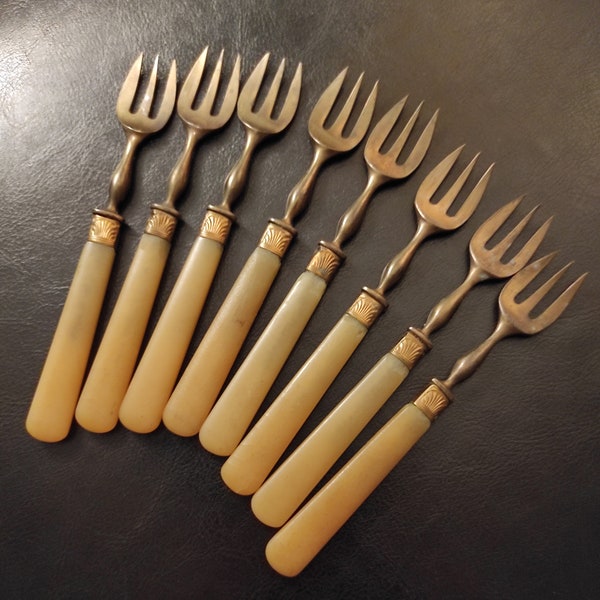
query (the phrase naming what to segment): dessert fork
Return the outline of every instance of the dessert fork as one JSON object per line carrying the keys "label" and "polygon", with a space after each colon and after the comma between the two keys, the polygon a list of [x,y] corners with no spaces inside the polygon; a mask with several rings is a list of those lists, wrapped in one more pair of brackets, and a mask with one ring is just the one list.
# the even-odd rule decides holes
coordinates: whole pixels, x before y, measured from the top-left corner
{"label": "dessert fork", "polygon": [[484,222],[472,237],[469,245],[471,264],[466,280],[453,292],[436,305],[422,329],[410,328],[407,334],[386,354],[377,363],[265,482],[252,497],[252,509],[257,518],[268,525],[279,527],[289,518],[336,461],[404,380],[410,371],[431,347],[430,335],[448,321],[470,289],[482,280],[508,278],[525,266],[542,241],[550,224],[550,218],[528,239],[510,260],[505,260],[507,252],[531,218],[535,210],[530,211],[503,239],[490,248],[485,247],[514,211],[521,199],[517,198],[500,209]]}
{"label": "dessert fork", "polygon": [[[175,60],[171,65],[162,99],[159,106],[154,97],[157,80],[158,57],[154,62],[145,92],[138,109],[134,112],[132,106],[138,89],[144,55],[140,54],[131,67],[118,96],[116,112],[126,136],[126,145],[121,159],[112,175],[107,208],[95,210],[87,241],[83,248],[26,420],[26,429],[33,437],[46,442],[60,441],[68,434],[82,383],[115,255],[115,245],[123,218],[118,211],[131,186],[134,157],[141,142],[164,127],[173,112],[176,92],[176,69]],[[152,103],[157,104],[154,116],[149,116]]]}
{"label": "dessert fork", "polygon": [[190,253],[186,260],[127,390],[119,411],[119,417],[124,426],[139,433],[144,433],[154,430],[160,423],[164,407],[173,389],[217,269],[235,217],[231,209],[233,204],[240,196],[246,183],[253,153],[261,141],[284,130],[293,119],[299,95],[291,90],[277,119],[271,116],[273,102],[281,84],[285,63],[282,59],[269,91],[268,100],[257,110],[253,110],[265,74],[269,57],[268,53],[261,60],[249,76],[240,93],[237,105],[237,112],[246,132],[246,141],[239,159],[226,177],[222,202],[217,207],[210,204]]}
{"label": "dessert fork", "polygon": [[214,103],[221,76],[223,53],[222,51],[208,84],[206,93],[195,109],[192,104],[205,74],[206,48],[196,61],[185,80],[177,102],[177,111],[186,128],[186,141],[185,146],[171,173],[164,202],[151,205],[151,215],[147,222],[108,324],[80,396],[76,411],[76,418],[79,424],[93,432],[107,432],[116,425],[120,406],[131,378],[170,249],[179,214],[175,207],[188,183],[193,152],[199,140],[224,126],[232,115],[237,97],[239,81],[239,56],[236,61],[220,107],[216,109]]}
{"label": "dessert fork", "polygon": [[313,110],[309,119],[309,133],[313,146],[313,158],[306,173],[289,194],[283,219],[271,219],[258,247],[254,250],[223,303],[166,405],[163,414],[163,423],[174,433],[186,436],[197,434],[213,404],[279,270],[284,256],[295,233],[293,222],[308,205],[315,180],[324,162],[336,154],[352,150],[364,137],[373,112],[376,96],[376,86],[370,93],[351,132],[346,136],[343,130],[354,107],[362,78],[360,77],[331,127],[325,128],[325,121],[330,114],[347,72],[343,70],[326,89]]}
{"label": "dessert fork", "polygon": [[343,246],[357,231],[363,219],[370,201],[378,187],[390,179],[399,180],[408,176],[419,166],[429,147],[437,118],[437,111],[424,129],[406,160],[400,162],[399,157],[420,112],[420,105],[408,121],[393,147],[384,153],[381,149],[398,119],[406,101],[406,97],[395,105],[375,126],[365,145],[364,156],[368,172],[367,184],[361,194],[340,218],[334,239],[330,241],[321,241],[305,272],[301,274],[260,337],[217,401],[200,430],[200,441],[207,450],[220,455],[229,455],[239,443],[317,306],[344,259]]}
{"label": "dessert fork", "polygon": [[562,268],[520,302],[515,300],[555,255],[549,255],[532,263],[516,274],[504,287],[499,298],[500,316],[494,332],[479,346],[458,360],[445,380],[433,379],[431,385],[412,402],[406,405],[381,428],[354,456],[268,543],[266,550],[267,559],[274,569],[284,575],[293,576],[299,573],[334,535],[429,428],[432,422],[450,403],[454,386],[473,374],[495,344],[505,337],[517,334],[533,335],[550,326],[562,313],[569,304],[585,278],[586,273],[575,280],[539,315],[531,316],[532,311],[562,276],[569,265]]}
{"label": "dessert fork", "polygon": [[310,414],[373,324],[388,305],[384,294],[400,280],[420,244],[435,233],[454,230],[459,227],[471,216],[481,199],[491,174],[491,167],[484,173],[458,210],[451,214],[447,213],[474,167],[477,155],[467,166],[439,202],[433,204],[432,197],[456,161],[463,147],[459,147],[439,163],[424,180],[416,194],[417,227],[412,241],[384,267],[378,287],[374,289],[364,287],[362,292],[246,436],[224,464],[221,470],[223,481],[234,491],[241,494],[252,494],[258,489]]}

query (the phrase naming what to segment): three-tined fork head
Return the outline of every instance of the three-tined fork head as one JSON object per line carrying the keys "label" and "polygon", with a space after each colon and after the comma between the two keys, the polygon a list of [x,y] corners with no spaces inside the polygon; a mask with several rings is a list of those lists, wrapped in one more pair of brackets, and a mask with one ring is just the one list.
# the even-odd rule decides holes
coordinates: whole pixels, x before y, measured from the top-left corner
{"label": "three-tined fork head", "polygon": [[131,67],[119,93],[116,109],[117,116],[125,130],[144,136],[158,131],[165,126],[171,115],[174,107],[176,94],[176,62],[172,61],[165,86],[163,97],[153,116],[151,116],[151,110],[155,100],[155,94],[157,79],[158,55],[155,59],[145,92],[136,111],[131,110],[138,92],[138,88],[142,67],[143,53],[141,53]]}
{"label": "three-tined fork head", "polygon": [[249,128],[257,132],[265,134],[276,134],[285,129],[292,119],[296,111],[300,94],[302,71],[302,63],[298,64],[283,105],[277,116],[272,115],[281,84],[286,63],[285,58],[281,61],[270,87],[260,107],[256,106],[257,100],[271,54],[267,53],[263,56],[250,75],[241,90],[237,105],[237,113],[240,120]]}
{"label": "three-tined fork head", "polygon": [[218,129],[225,125],[232,115],[235,108],[239,90],[240,68],[240,58],[239,53],[236,57],[229,81],[226,86],[220,108],[215,111],[215,100],[219,86],[223,62],[224,51],[222,50],[203,97],[196,107],[195,103],[205,70],[208,51],[206,46],[194,63],[181,88],[177,104],[177,110],[180,117],[187,126],[204,132]]}

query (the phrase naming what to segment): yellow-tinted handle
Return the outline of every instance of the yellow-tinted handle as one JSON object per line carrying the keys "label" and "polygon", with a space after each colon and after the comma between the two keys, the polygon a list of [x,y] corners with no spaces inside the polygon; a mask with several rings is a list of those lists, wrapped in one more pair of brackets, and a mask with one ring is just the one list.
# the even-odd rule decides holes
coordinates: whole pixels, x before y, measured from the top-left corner
{"label": "yellow-tinted handle", "polygon": [[86,369],[88,359],[115,256],[114,247],[100,243],[88,241],[83,248],[40,378],[26,421],[26,429],[34,438],[48,442],[60,441],[68,434]]}
{"label": "yellow-tinted handle", "polygon": [[252,253],[203,338],[166,405],[163,414],[163,422],[169,430],[176,434],[184,436],[196,435],[214,403],[238,354],[252,324],[280,268],[281,260],[279,256],[261,247],[257,247]]}
{"label": "yellow-tinted handle", "polygon": [[327,283],[320,277],[306,270],[299,277],[248,355],[219,398],[200,430],[200,440],[204,448],[215,454],[226,456],[231,454],[238,445],[288,357],[326,290]]}
{"label": "yellow-tinted handle", "polygon": [[158,236],[144,233],[137,248],[132,262],[84,386],[76,410],[76,418],[79,424],[90,431],[105,432],[113,428],[117,422],[119,408],[132,375],[170,248],[170,242]]}
{"label": "yellow-tinted handle", "polygon": [[136,422],[136,430],[152,431],[160,424],[164,408],[174,387],[216,271],[223,251],[223,245],[215,240],[197,237],[166,304],[130,383],[120,408],[120,412],[128,423]]}
{"label": "yellow-tinted handle", "polygon": [[283,526],[267,544],[266,556],[269,563],[279,574],[292,577],[301,572],[376,488],[387,475],[429,428],[430,420],[412,403],[405,406],[381,429],[371,439],[299,512]]}
{"label": "yellow-tinted handle", "polygon": [[265,482],[252,497],[252,509],[257,518],[267,525],[274,527],[281,527],[297,509],[303,501],[402,382],[408,374],[408,367],[400,360],[389,353],[384,356],[286,460]]}
{"label": "yellow-tinted handle", "polygon": [[369,328],[348,314],[344,314],[310,357],[223,465],[221,472],[222,477],[227,486],[237,493],[245,495],[252,494],[258,489],[310,414],[366,334]]}

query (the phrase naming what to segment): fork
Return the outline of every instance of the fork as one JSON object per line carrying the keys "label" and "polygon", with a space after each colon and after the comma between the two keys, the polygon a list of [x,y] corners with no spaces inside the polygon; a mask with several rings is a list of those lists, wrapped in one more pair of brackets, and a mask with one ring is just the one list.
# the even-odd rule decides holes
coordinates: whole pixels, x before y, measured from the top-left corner
{"label": "fork", "polygon": [[563,267],[541,285],[524,300],[517,302],[516,298],[550,261],[554,255],[548,255],[532,263],[513,276],[504,287],[499,298],[500,316],[494,332],[479,346],[456,362],[446,380],[433,379],[430,385],[412,402],[407,404],[380,429],[354,456],[267,544],[266,555],[271,566],[282,575],[295,576],[307,565],[359,507],[429,428],[432,422],[450,403],[454,386],[473,374],[495,344],[505,337],[517,334],[532,335],[540,332],[552,324],[570,303],[586,276],[582,275],[574,281],[539,315],[531,317],[531,312],[562,276],[569,265]]}
{"label": "fork", "polygon": [[364,287],[362,292],[246,436],[222,466],[221,475],[225,483],[235,492],[246,495],[256,492],[301,427],[373,324],[387,306],[385,295],[390,288],[398,282],[420,244],[435,233],[454,230],[460,226],[471,216],[481,199],[491,174],[491,167],[485,172],[457,211],[450,215],[448,211],[473,169],[477,156],[471,160],[439,202],[432,203],[433,194],[445,178],[460,154],[463,147],[459,147],[439,163],[424,180],[416,194],[417,227],[412,241],[384,267],[378,288]]}
{"label": "fork", "polygon": [[253,252],[227,296],[164,408],[163,421],[168,429],[179,435],[188,436],[197,434],[213,404],[280,268],[282,260],[295,232],[293,222],[308,205],[316,178],[326,160],[337,154],[349,152],[363,139],[374,109],[377,87],[373,88],[351,132],[346,136],[343,131],[355,103],[362,80],[361,75],[331,127],[325,128],[325,121],[331,112],[346,75],[345,69],[332,82],[323,93],[311,113],[308,127],[313,147],[313,158],[305,174],[289,193],[283,220],[271,219],[258,247]]}
{"label": "fork", "polygon": [[80,396],[76,411],[76,420],[85,428],[95,432],[107,432],[117,424],[119,407],[124,397],[132,375],[169,252],[178,217],[175,203],[181,197],[189,179],[193,151],[200,139],[224,126],[230,118],[235,107],[239,82],[239,56],[237,59],[220,108],[216,111],[214,103],[220,79],[223,57],[222,51],[207,87],[207,91],[197,108],[193,108],[194,97],[204,76],[207,48],[196,61],[185,80],[177,104],[177,111],[186,128],[186,141],[185,146],[170,175],[166,197],[163,203],[151,205],[151,215],[147,222],[108,324]]}
{"label": "fork", "polygon": [[175,103],[176,85],[176,64],[172,61],[162,100],[151,118],[150,113],[157,80],[158,58],[155,60],[144,95],[136,112],[132,112],[132,105],[138,88],[144,54],[140,54],[131,67],[118,95],[116,112],[126,137],[126,145],[121,159],[112,175],[107,206],[103,209],[95,209],[87,241],[82,251],[26,420],[26,429],[34,438],[48,442],[60,441],[68,434],[72,421],[115,256],[114,248],[123,219],[117,210],[130,190],[135,153],[141,142],[149,136],[161,130],[170,118]]}
{"label": "fork", "polygon": [[229,455],[239,443],[311,317],[345,257],[341,247],[357,232],[369,203],[377,188],[390,179],[399,180],[408,176],[419,166],[429,148],[437,117],[437,111],[424,129],[407,159],[400,164],[398,157],[415,123],[420,110],[420,105],[408,121],[395,146],[386,153],[381,152],[381,148],[399,118],[406,101],[406,97],[391,109],[375,126],[365,145],[364,157],[368,172],[367,182],[363,191],[339,220],[335,236],[332,241],[320,241],[319,247],[246,358],[221,395],[200,430],[200,441],[207,450],[220,455]]}
{"label": "fork", "polygon": [[431,347],[430,334],[448,321],[470,289],[475,285],[488,279],[503,279],[511,276],[524,267],[541,243],[551,222],[550,218],[527,240],[513,257],[503,263],[508,250],[530,220],[535,210],[530,211],[503,239],[490,248],[486,246],[522,200],[517,198],[498,210],[479,227],[469,243],[471,262],[466,280],[431,311],[423,329],[411,328],[393,348],[379,360],[363,378],[260,487],[252,499],[252,510],[259,520],[270,526],[279,527],[290,517],[326,473],[404,380],[410,371]]}
{"label": "fork", "polygon": [[[247,179],[253,153],[261,141],[284,130],[291,121],[296,107],[297,95],[290,93],[277,119],[268,118],[272,108],[272,100],[256,112],[252,110],[255,105],[270,55],[266,54],[252,72],[241,90],[237,105],[237,112],[246,132],[246,139],[242,153],[226,178],[222,202],[216,206],[209,206],[193,246],[161,315],[127,390],[119,411],[120,420],[129,429],[142,433],[154,430],[160,423],[163,409],[172,391],[216,272],[235,217],[231,210],[233,203],[241,194]],[[286,61],[281,61],[270,91],[272,95],[278,91]]]}

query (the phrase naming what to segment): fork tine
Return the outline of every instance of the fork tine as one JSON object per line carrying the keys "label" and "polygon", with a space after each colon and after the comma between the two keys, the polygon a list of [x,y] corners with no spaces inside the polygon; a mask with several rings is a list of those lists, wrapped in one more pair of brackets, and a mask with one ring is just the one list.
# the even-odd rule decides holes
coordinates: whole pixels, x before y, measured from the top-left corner
{"label": "fork tine", "polygon": [[178,111],[192,106],[197,93],[199,84],[205,67],[208,50],[208,46],[206,46],[196,60],[189,72],[180,90],[178,101]]}
{"label": "fork tine", "polygon": [[365,146],[365,158],[369,154],[374,153],[378,153],[381,147],[389,135],[392,129],[396,123],[401,113],[408,98],[407,95],[398,102],[378,121],[370,135]]}
{"label": "fork tine", "polygon": [[361,73],[338,115],[334,122],[330,128],[331,131],[341,135],[344,127],[345,126],[350,115],[355,102],[365,73]]}
{"label": "fork tine", "polygon": [[522,195],[504,205],[499,209],[480,226],[473,236],[471,242],[471,247],[476,246],[483,247],[492,237],[508,219],[523,199]]}
{"label": "fork tine", "polygon": [[129,112],[135,96],[140,77],[143,59],[143,53],[140,53],[132,65],[121,88],[117,101],[117,113],[120,120],[123,120],[125,114]]}
{"label": "fork tine", "polygon": [[544,238],[553,220],[553,217],[549,217],[530,238],[519,252],[511,259],[510,264],[521,265],[525,265],[535,252]]}
{"label": "fork tine", "polygon": [[405,144],[415,124],[424,102],[421,102],[411,116],[409,120],[391,147],[386,154],[391,157],[397,158]]}
{"label": "fork tine", "polygon": [[315,105],[309,118],[309,129],[312,127],[322,127],[330,111],[338,96],[348,71],[348,66],[340,72],[324,91]]}
{"label": "fork tine", "polygon": [[156,131],[164,126],[171,116],[175,102],[177,87],[176,62],[174,59],[171,63],[169,72],[165,86],[165,90],[163,96],[160,106],[153,120],[153,125],[154,131]]}
{"label": "fork tine", "polygon": [[554,258],[558,253],[554,251],[542,257],[531,263],[514,275],[504,287],[500,295],[500,298],[511,299],[517,296]]}
{"label": "fork tine", "polygon": [[273,115],[272,114],[282,80],[286,62],[285,58],[280,61],[280,63],[269,90],[261,106],[260,111],[269,116]]}
{"label": "fork tine", "polygon": [[494,250],[501,256],[509,249],[514,241],[523,230],[539,207],[539,204],[529,211],[517,224],[503,239],[494,246]]}
{"label": "fork tine", "polygon": [[454,215],[453,218],[456,228],[465,223],[467,219],[469,219],[481,201],[483,194],[488,184],[494,166],[493,162],[481,177],[459,209]]}
{"label": "fork tine", "polygon": [[437,109],[425,127],[413,148],[407,159],[402,165],[402,171],[407,175],[413,172],[419,165],[423,159],[430,145],[433,134],[439,113],[439,109]]}
{"label": "fork tine", "polygon": [[268,63],[270,57],[270,53],[266,53],[257,64],[248,78],[240,93],[239,99],[238,103],[244,103],[249,102],[252,106],[256,100]]}
{"label": "fork tine", "polygon": [[369,95],[357,120],[354,127],[349,136],[361,140],[365,134],[371,120],[374,111],[378,90],[378,81],[376,81]]}
{"label": "fork tine", "polygon": [[455,163],[463,149],[465,145],[461,145],[453,151],[440,162],[425,178],[419,187],[416,196],[416,203],[420,204],[425,201],[429,201],[435,192],[447,175]]}
{"label": "fork tine", "polygon": [[158,54],[155,58],[152,69],[146,89],[142,100],[139,107],[138,112],[142,114],[149,115],[156,86],[157,79],[158,63]]}
{"label": "fork tine", "polygon": [[[585,272],[574,281],[553,301],[551,305],[546,308],[542,314],[534,318],[533,321],[538,330],[542,330],[557,320],[564,311],[571,301],[587,276]],[[567,265],[562,271],[564,272],[569,265]]]}
{"label": "fork tine", "polygon": [[218,60],[210,80],[204,100],[206,106],[212,106],[214,102],[216,95],[220,78],[221,73],[224,54],[224,50],[222,49],[219,56]]}
{"label": "fork tine", "polygon": [[474,157],[469,164],[465,167],[461,173],[456,179],[453,185],[448,190],[446,193],[437,204],[440,209],[447,211],[456,198],[457,196],[471,172],[480,154],[478,152]]}
{"label": "fork tine", "polygon": [[297,67],[282,108],[277,119],[280,127],[285,127],[292,119],[296,111],[299,102],[302,74],[302,63],[299,63]]}

